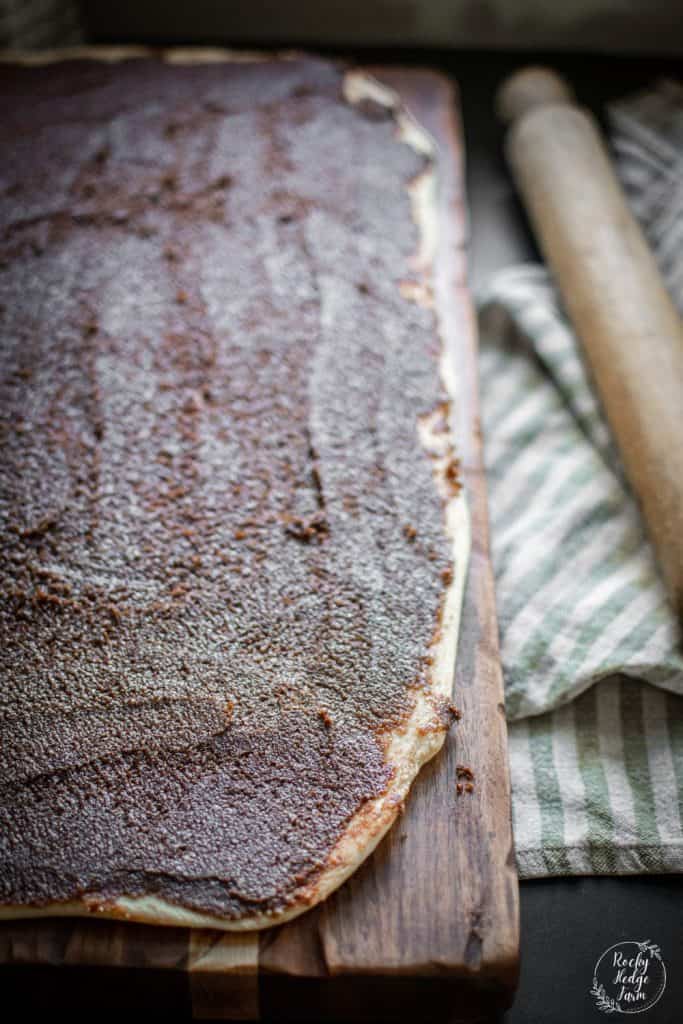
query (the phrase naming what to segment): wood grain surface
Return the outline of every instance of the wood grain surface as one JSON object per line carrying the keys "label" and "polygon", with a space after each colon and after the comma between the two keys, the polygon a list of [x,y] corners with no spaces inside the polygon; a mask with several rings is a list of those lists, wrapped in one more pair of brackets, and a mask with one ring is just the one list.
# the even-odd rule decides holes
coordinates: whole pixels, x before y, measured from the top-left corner
{"label": "wood grain surface", "polygon": [[[24,1006],[47,1007],[171,1010],[200,1018],[292,1020],[422,1018],[428,1004],[430,1020],[475,1020],[511,1002],[518,973],[518,890],[512,843],[507,743],[492,572],[489,554],[486,488],[483,470],[477,391],[477,353],[475,323],[465,279],[466,224],[462,142],[454,88],[448,79],[430,71],[372,68],[375,75],[397,90],[420,122],[431,132],[439,147],[441,248],[435,292],[446,336],[454,344],[459,375],[459,451],[472,522],[472,548],[456,667],[455,700],[464,717],[449,734],[442,752],[425,767],[415,783],[404,814],[371,857],[345,885],[321,905],[287,925],[249,936],[81,919],[19,921],[0,924],[0,971],[6,994],[16,989]],[[461,764],[473,771],[473,791],[457,794]]]}

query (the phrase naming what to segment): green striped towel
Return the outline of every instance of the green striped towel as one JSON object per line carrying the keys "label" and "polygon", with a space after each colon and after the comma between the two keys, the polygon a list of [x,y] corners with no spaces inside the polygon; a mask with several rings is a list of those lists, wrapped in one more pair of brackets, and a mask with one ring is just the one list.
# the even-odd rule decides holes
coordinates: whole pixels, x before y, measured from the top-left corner
{"label": "green striped towel", "polygon": [[[683,871],[683,653],[680,639],[634,500],[625,482],[618,457],[550,277],[542,266],[524,265],[497,274],[480,300],[481,384],[495,575],[510,738],[514,831],[520,877],[570,874]],[[616,107],[612,113],[618,167],[634,209],[643,222],[679,308],[683,306],[683,90],[670,84]]]}

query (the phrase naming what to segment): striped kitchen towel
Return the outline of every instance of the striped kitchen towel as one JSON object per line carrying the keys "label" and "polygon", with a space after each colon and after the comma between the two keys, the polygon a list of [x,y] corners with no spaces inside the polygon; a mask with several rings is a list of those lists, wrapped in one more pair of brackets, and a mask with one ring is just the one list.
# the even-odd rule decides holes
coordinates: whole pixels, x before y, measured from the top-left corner
{"label": "striped kitchen towel", "polygon": [[[481,384],[495,575],[510,739],[515,841],[520,877],[574,874],[683,871],[683,647],[642,524],[570,327],[548,273],[539,265],[524,265],[499,273],[480,298]],[[636,215],[641,219],[675,300],[683,311],[683,89],[668,82],[650,94],[616,105],[612,113],[617,165]]]}

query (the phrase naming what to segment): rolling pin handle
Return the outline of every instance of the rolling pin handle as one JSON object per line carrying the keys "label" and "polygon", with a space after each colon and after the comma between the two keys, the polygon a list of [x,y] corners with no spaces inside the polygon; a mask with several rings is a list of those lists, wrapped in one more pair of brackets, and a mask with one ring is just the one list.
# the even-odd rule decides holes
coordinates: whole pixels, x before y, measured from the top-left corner
{"label": "rolling pin handle", "polygon": [[524,67],[506,80],[498,92],[495,105],[498,116],[506,124],[512,123],[530,110],[540,106],[555,105],[573,105],[576,101],[574,94],[568,83],[551,69],[540,66]]}

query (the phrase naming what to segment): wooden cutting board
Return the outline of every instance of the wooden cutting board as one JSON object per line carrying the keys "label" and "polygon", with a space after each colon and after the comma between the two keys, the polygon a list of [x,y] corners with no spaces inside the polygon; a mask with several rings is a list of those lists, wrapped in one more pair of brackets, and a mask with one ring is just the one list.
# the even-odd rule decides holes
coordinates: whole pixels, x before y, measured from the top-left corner
{"label": "wooden cutting board", "polygon": [[[404,814],[363,867],[326,902],[291,923],[259,934],[236,936],[216,931],[155,927],[97,920],[51,919],[0,923],[0,979],[6,1001],[13,989],[24,1008],[106,1009],[151,1009],[215,1019],[292,1019],[296,1020],[422,1018],[428,1005],[430,1019],[471,1020],[511,1003],[518,973],[518,891],[511,832],[507,741],[492,573],[489,554],[487,508],[477,396],[477,349],[474,316],[464,277],[466,231],[462,137],[454,88],[448,79],[428,70],[372,68],[373,73],[398,91],[420,122],[430,131],[439,145],[441,251],[436,285],[439,307],[455,345],[461,392],[459,451],[472,521],[472,548],[456,670],[455,701],[463,713],[440,754],[419,774]],[[473,792],[456,793],[461,764],[474,772]]]}

